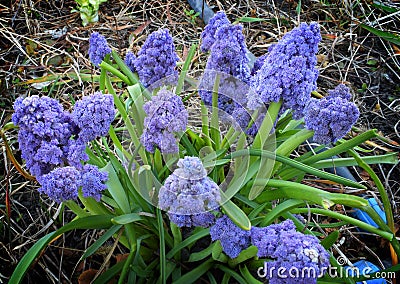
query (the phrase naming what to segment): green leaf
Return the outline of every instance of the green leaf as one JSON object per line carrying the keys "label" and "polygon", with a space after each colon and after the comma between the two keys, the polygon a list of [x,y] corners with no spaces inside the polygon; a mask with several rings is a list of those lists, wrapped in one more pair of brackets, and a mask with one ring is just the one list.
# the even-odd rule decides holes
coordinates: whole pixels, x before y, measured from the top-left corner
{"label": "green leaf", "polygon": [[127,214],[115,217],[111,220],[114,224],[119,224],[124,225],[129,223],[136,222],[142,220],[141,216],[137,213],[129,213],[131,214]]}
{"label": "green leaf", "polygon": [[307,201],[324,206],[325,209],[334,204],[340,204],[352,207],[360,208],[368,205],[368,201],[362,197],[354,196],[346,194],[338,193],[332,193],[300,183],[281,180],[270,179],[262,181],[256,180],[254,182],[255,184],[259,182],[262,184],[266,184],[269,186],[278,189],[266,191],[260,196],[258,201],[263,202],[270,201],[283,198],[287,198]]}
{"label": "green leaf", "polygon": [[229,268],[219,264],[218,263],[215,267],[223,271],[227,274],[234,278],[238,283],[243,284],[248,284],[248,282],[236,272],[230,269]]}
{"label": "green leaf", "polygon": [[214,245],[212,251],[212,259],[219,262],[226,263],[228,262],[229,258],[226,254],[223,253],[223,249],[221,244],[219,240],[217,240]]}
{"label": "green leaf", "polygon": [[132,72],[130,69],[120,57],[116,51],[112,50],[112,56],[116,63],[123,73],[123,74],[127,76],[130,82],[129,86],[130,85],[133,85],[139,82],[139,78],[138,78],[137,74],[132,73]]}
{"label": "green leaf", "polygon": [[249,17],[242,17],[238,19],[237,18],[236,22],[249,23],[264,21],[270,21],[270,19],[263,18]]}
{"label": "green leaf", "polygon": [[236,258],[228,260],[228,264],[230,267],[234,267],[243,262],[253,258],[256,257],[258,250],[256,246],[251,246],[241,251],[239,255]]}
{"label": "green leaf", "polygon": [[262,282],[261,282],[254,278],[254,277],[249,271],[246,265],[241,265],[239,268],[240,271],[243,277],[244,277],[248,284],[262,284]]}
{"label": "green leaf", "polygon": [[106,70],[110,72],[114,75],[116,76],[128,85],[131,85],[131,83],[127,76],[122,73],[113,66],[109,64],[104,61],[102,61],[99,65],[103,70],[103,68]]}
{"label": "green leaf", "polygon": [[299,0],[297,6],[296,7],[296,11],[297,15],[300,15],[301,11],[301,0]]}
{"label": "green leaf", "polygon": [[213,261],[214,260],[210,259],[193,269],[189,272],[185,274],[178,280],[173,282],[173,284],[186,284],[193,283],[198,279],[210,269],[211,269],[213,265]]}
{"label": "green leaf", "polygon": [[88,248],[87,248],[85,252],[81,257],[78,262],[78,263],[90,256],[94,254],[100,247],[118,231],[122,226],[120,225],[114,225],[108,230],[99,238]]}
{"label": "green leaf", "polygon": [[211,255],[212,252],[215,245],[215,243],[211,243],[207,248],[199,252],[191,253],[189,258],[188,262],[194,262],[202,260],[210,255]]}
{"label": "green leaf", "polygon": [[56,231],[48,234],[35,243],[28,251],[19,262],[8,282],[14,284],[20,283],[23,279],[25,274],[35,259],[48,244],[62,234],[71,230],[78,229],[101,229],[108,228],[112,226],[111,220],[112,216],[110,215],[98,215],[94,216],[90,216],[74,220]]}
{"label": "green leaf", "polygon": [[235,204],[230,200],[229,200],[223,204],[222,207],[226,215],[228,215],[233,222],[241,228],[245,230],[250,230],[251,226],[251,223],[249,219],[245,213]]}
{"label": "green leaf", "polygon": [[212,97],[212,107],[211,122],[210,135],[214,144],[214,149],[219,151],[220,147],[220,141],[221,139],[219,125],[219,119],[218,98],[218,90],[220,82],[220,76],[221,75],[217,74],[215,80],[213,88]]}
{"label": "green leaf", "polygon": [[209,235],[209,229],[200,229],[198,232],[187,238],[183,241],[177,245],[175,246],[167,253],[166,258],[170,258],[174,257],[176,253],[177,253],[182,249],[187,246],[204,237],[208,235]]}
{"label": "green leaf", "polygon": [[339,237],[339,230],[335,230],[326,237],[321,241],[321,245],[326,249],[330,249],[337,240]]}
{"label": "green leaf", "polygon": [[397,12],[398,10],[399,12],[399,9],[394,7],[388,6],[383,3],[379,1],[374,1],[372,5],[374,7],[382,10],[386,12],[393,13]]}
{"label": "green leaf", "polygon": [[[340,167],[357,166],[358,164],[357,160],[351,157],[349,158],[339,158],[322,160],[317,162],[313,164],[313,167],[320,169],[325,168]],[[371,156],[359,157],[367,164],[396,164],[399,162],[398,157],[398,153],[387,153],[389,154]]]}
{"label": "green leaf", "polygon": [[93,283],[94,284],[102,284],[107,283],[121,271],[125,264],[127,260],[125,259],[117,263],[110,268],[109,268],[98,277]]}
{"label": "green leaf", "polygon": [[178,96],[181,94],[182,88],[184,84],[184,81],[186,76],[192,60],[194,56],[197,49],[197,45],[196,44],[192,44],[192,45],[190,48],[183,66],[179,77],[177,86],[175,92]]}
{"label": "green leaf", "polygon": [[264,220],[262,221],[260,226],[263,227],[269,225],[278,217],[283,213],[295,208],[299,207],[299,206],[304,204],[304,201],[300,200],[292,199],[290,199],[283,202],[278,205],[265,215]]}
{"label": "green leaf", "polygon": [[[108,174],[108,180],[106,183],[108,190],[115,201],[123,212],[127,214],[131,212],[130,204],[129,203],[129,199],[124,188],[123,187],[118,177],[112,164],[108,162],[107,166],[100,170],[107,172]],[[110,155],[110,159],[111,157],[113,155]]]}
{"label": "green leaf", "polygon": [[[265,157],[270,159],[274,159],[274,158],[278,161],[290,166],[303,172],[315,175],[322,178],[337,182],[344,185],[350,186],[355,188],[359,188],[366,189],[366,187],[356,182],[336,175],[316,169],[304,163],[302,163],[284,156],[278,155],[270,151],[262,150],[249,150],[245,149],[243,150],[239,150],[228,155],[223,159],[229,159],[236,158],[240,156],[258,156]],[[287,180],[288,178],[285,176],[283,179]],[[252,166],[256,164],[253,162]],[[263,180],[268,180],[266,179],[260,179]]]}
{"label": "green leaf", "polygon": [[163,222],[161,210],[157,208],[156,212],[157,214],[157,220],[159,237],[160,251],[160,270],[161,284],[165,284],[166,282],[166,252],[165,248],[164,229],[164,224]]}
{"label": "green leaf", "polygon": [[360,28],[361,27],[365,29],[379,37],[380,37],[385,40],[397,45],[400,47],[400,37],[397,35],[396,34],[380,30],[373,27],[369,26],[365,24],[360,24]]}

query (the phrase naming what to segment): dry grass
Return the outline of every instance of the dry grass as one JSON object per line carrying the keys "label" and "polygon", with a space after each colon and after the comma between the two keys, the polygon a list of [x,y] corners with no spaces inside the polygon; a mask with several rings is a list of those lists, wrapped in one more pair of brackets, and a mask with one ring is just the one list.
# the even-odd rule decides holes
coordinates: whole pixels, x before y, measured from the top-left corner
{"label": "dry grass", "polygon": [[[198,43],[203,26],[199,18],[194,25],[183,11],[191,9],[185,1],[158,1],[154,0],[134,1],[110,0],[101,6],[100,22],[84,27],[80,25],[79,15],[69,13],[75,5],[74,1],[11,0],[8,4],[0,4],[0,127],[10,121],[13,101],[19,96],[38,95],[49,95],[62,101],[66,107],[71,106],[71,98],[75,99],[92,92],[96,86],[90,82],[84,82],[81,73],[95,75],[99,73],[90,63],[87,56],[89,32],[98,31],[105,35],[111,45],[124,55],[128,49],[137,51],[149,33],[159,28],[168,27],[175,39],[178,54],[183,61],[191,44]],[[228,0],[224,1],[209,1],[209,5],[214,7],[214,11],[225,10],[232,21],[243,16],[264,18],[266,21],[243,24],[249,50],[258,56],[264,54],[270,45],[278,40],[283,34],[303,21],[319,21],[323,36],[318,59],[320,74],[318,85],[321,93],[341,82],[348,84],[354,90],[355,100],[361,111],[361,117],[357,126],[362,129],[377,128],[388,138],[387,142],[377,142],[376,146],[364,146],[376,153],[399,150],[400,134],[400,88],[399,47],[359,27],[360,21],[381,30],[399,32],[399,13],[386,13],[365,3],[355,4],[351,1],[338,1],[331,4],[327,1],[302,1],[300,17],[296,11],[297,1]],[[21,177],[5,154],[3,143],[0,139],[0,217],[2,224],[0,228],[0,283],[4,283],[20,258],[36,240],[72,219],[71,213],[37,193],[37,184]],[[51,283],[63,282],[70,283],[73,270],[65,267],[74,267],[82,251],[96,239],[97,234],[89,231],[68,234],[57,240],[38,262],[28,276],[28,282],[45,281]],[[396,221],[399,215],[400,169],[395,167],[380,166],[375,168],[380,175],[391,197]],[[339,248],[350,256],[362,254],[381,262],[382,255],[374,255],[355,230],[346,227],[342,234],[353,246]],[[75,274],[92,266],[100,266],[104,256],[100,255],[77,267]],[[193,62],[193,74],[202,70],[207,59],[203,54],[197,53]],[[32,80],[45,76],[53,76],[52,84],[40,89],[38,85],[26,84]],[[11,207],[11,217],[8,221],[5,205],[5,191],[10,191]],[[12,148],[17,156],[16,132],[6,132]],[[57,38],[52,38],[51,31],[66,29],[66,33]],[[370,195],[375,194],[372,186]]]}

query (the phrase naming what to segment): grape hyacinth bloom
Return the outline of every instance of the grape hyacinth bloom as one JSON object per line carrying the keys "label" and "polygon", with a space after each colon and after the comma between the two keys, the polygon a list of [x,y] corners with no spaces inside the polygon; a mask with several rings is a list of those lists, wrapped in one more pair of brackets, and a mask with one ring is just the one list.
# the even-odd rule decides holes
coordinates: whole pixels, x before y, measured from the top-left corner
{"label": "grape hyacinth bloom", "polygon": [[97,166],[86,164],[83,168],[81,179],[82,189],[82,193],[84,197],[92,197],[98,201],[100,201],[101,196],[101,192],[108,187],[104,184],[108,179],[108,172],[100,172]]}
{"label": "grape hyacinth bloom", "polygon": [[109,94],[103,94],[100,92],[95,92],[94,94],[84,97],[75,104],[72,114],[72,119],[79,129],[78,139],[85,143],[91,141],[100,136],[104,136],[108,133],[111,123],[114,119],[115,113],[113,96]]}
{"label": "grape hyacinth bloom", "polygon": [[65,112],[61,104],[54,99],[47,97],[32,96],[25,98],[20,97],[16,100],[14,106],[14,113],[11,118],[14,124],[19,126],[20,129],[18,135],[19,146],[22,153],[22,158],[26,161],[26,165],[32,175],[37,176],[49,173],[50,171],[59,166],[63,166],[67,162],[65,158],[69,139],[73,133],[73,128],[71,124],[71,118],[69,113]]}
{"label": "grape hyacinth bloom", "polygon": [[248,107],[251,109],[256,109],[263,104],[268,104],[271,102],[277,102],[282,99],[283,103],[282,110],[292,109],[294,119],[300,119],[303,115],[304,108],[309,104],[311,92],[316,89],[316,83],[318,76],[318,71],[315,66],[317,62],[316,55],[318,48],[318,44],[321,39],[320,30],[318,24],[314,22],[309,25],[303,23],[298,27],[284,35],[282,39],[276,44],[269,48],[269,52],[262,67],[251,80],[251,85],[255,92],[249,95]]}
{"label": "grape hyacinth bloom", "polygon": [[[249,121],[250,115],[243,115],[245,111],[244,107],[247,103],[247,95],[249,88],[250,76],[249,59],[247,56],[247,49],[244,36],[242,32],[243,27],[240,25],[225,25],[218,28],[215,33],[215,41],[211,48],[211,52],[206,65],[206,70],[204,73],[199,86],[199,94],[206,106],[212,106],[212,92],[214,87],[215,79],[218,76],[220,80],[218,88],[218,109],[223,111],[220,116],[222,120],[229,121],[228,116],[233,116],[233,120],[238,120],[239,125],[247,125]],[[247,116],[247,121],[242,120]]]}
{"label": "grape hyacinth bloom", "polygon": [[70,141],[69,139],[67,158],[69,165],[72,166],[76,167],[77,169],[81,169],[82,167],[82,162],[88,161],[89,159],[88,155],[86,153],[86,143],[80,140],[75,140],[71,139]]}
{"label": "grape hyacinth bloom", "polygon": [[42,186],[37,190],[41,193],[44,193],[50,197],[53,200],[59,203],[68,200],[73,200],[77,199],[78,195],[78,190],[81,185],[81,175],[79,171],[74,167],[67,166],[67,167],[56,168],[50,172],[41,176],[38,176],[37,179]]}
{"label": "grape hyacinth bloom", "polygon": [[132,72],[135,72],[136,70],[134,64],[135,64],[136,56],[130,51],[129,50],[126,54],[124,62],[129,68]]}
{"label": "grape hyacinth bloom", "polygon": [[147,116],[144,121],[144,129],[141,140],[147,151],[154,153],[156,146],[160,149],[162,153],[176,153],[179,151],[174,133],[184,131],[186,130],[188,119],[188,114],[180,97],[176,95],[172,92],[162,88],[157,94],[158,95],[152,97],[152,100],[146,103],[143,108]]}
{"label": "grape hyacinth bloom", "polygon": [[247,248],[251,245],[251,239],[250,237],[251,231],[244,230],[238,227],[228,216],[225,215],[220,218],[216,220],[215,224],[210,228],[210,234],[212,241],[220,240],[222,248],[226,255],[227,255],[231,258],[235,258],[239,255],[241,251]]}
{"label": "grape hyacinth bloom", "polygon": [[[324,249],[315,236],[309,235],[305,235],[295,230],[295,226],[291,220],[286,220],[280,224],[276,224],[263,228],[252,228],[251,233],[251,241],[258,249],[258,256],[273,259],[273,261],[265,262],[264,269],[265,274],[270,284],[297,283],[317,283],[317,278],[321,272],[325,271],[329,265],[329,253]],[[304,269],[313,272],[303,274]],[[282,273],[277,273],[279,267]]]}
{"label": "grape hyacinth bloom", "polygon": [[344,99],[349,100],[351,99],[351,95],[349,87],[343,84],[339,84],[335,89],[329,90],[328,89],[328,93],[329,97],[340,97]]}
{"label": "grape hyacinth bloom", "polygon": [[357,120],[359,116],[359,111],[356,105],[348,100],[350,97],[349,89],[343,85],[340,85],[333,90],[328,91],[328,96],[321,99],[312,99],[305,111],[305,124],[307,128],[314,131],[314,136],[313,140],[318,143],[323,144],[335,143],[339,139],[345,136],[350,130],[352,126]]}
{"label": "grape hyacinth bloom", "polygon": [[104,59],[106,55],[111,53],[112,49],[108,46],[107,41],[104,36],[101,35],[97,32],[93,32],[90,37],[89,42],[89,57],[92,63],[96,66],[98,66]]}
{"label": "grape hyacinth bloom", "polygon": [[[77,198],[79,189],[82,185],[82,190],[85,197],[91,196],[99,200],[101,191],[107,187],[103,184],[107,179],[107,174],[100,173],[96,166],[88,165],[83,166],[83,162],[89,160],[85,151],[86,143],[100,135],[108,133],[102,129],[108,129],[113,120],[103,118],[111,114],[113,119],[115,112],[111,95],[111,104],[104,104],[104,100],[97,95],[92,95],[77,102],[74,116],[67,112],[59,102],[46,96],[41,97],[35,96],[17,99],[14,105],[13,123],[20,127],[18,135],[19,144],[22,154],[22,158],[26,160],[26,165],[31,174],[35,176],[41,185],[39,192],[47,194],[53,201],[60,202]],[[78,115],[80,109],[84,115]],[[101,111],[102,107],[106,111]]]}
{"label": "grape hyacinth bloom", "polygon": [[179,59],[175,51],[175,47],[173,41],[173,39],[169,33],[168,29],[160,29],[150,34],[139,52],[137,58],[133,61],[141,82],[146,88],[152,85],[152,88],[156,88],[162,85],[172,84],[176,84],[178,76],[178,71],[175,70],[176,64]]}
{"label": "grape hyacinth bloom", "polygon": [[257,228],[259,227],[252,227],[251,232],[251,243],[257,247],[258,251],[257,256],[260,257],[267,257],[273,255],[274,252],[279,244],[280,240],[280,234],[285,231],[295,231],[296,229],[294,224],[291,220],[287,220],[283,222],[278,224],[273,224],[267,227]]}
{"label": "grape hyacinth bloom", "polygon": [[201,35],[202,42],[201,47],[201,51],[203,52],[209,52],[216,39],[215,38],[216,31],[221,27],[224,26],[229,25],[231,24],[226,15],[224,11],[219,11],[212,17],[207,25]]}
{"label": "grape hyacinth bloom", "polygon": [[160,188],[158,206],[163,210],[167,211],[171,221],[180,227],[190,227],[195,226],[208,227],[215,222],[215,217],[210,211],[218,209],[220,200],[220,194],[218,185],[208,177],[200,159],[196,157],[191,157],[187,156],[177,162],[178,168],[174,170],[172,174],[166,179],[164,185]]}
{"label": "grape hyacinth bloom", "polygon": [[265,62],[268,56],[268,53],[263,55],[259,57],[258,57],[254,63],[253,67],[251,71],[251,76],[253,76],[261,69]]}

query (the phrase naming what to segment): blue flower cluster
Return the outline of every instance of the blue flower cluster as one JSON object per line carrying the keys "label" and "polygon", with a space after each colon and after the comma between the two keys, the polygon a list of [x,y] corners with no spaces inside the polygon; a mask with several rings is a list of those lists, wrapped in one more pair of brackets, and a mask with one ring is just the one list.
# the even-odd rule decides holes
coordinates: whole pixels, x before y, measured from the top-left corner
{"label": "blue flower cluster", "polygon": [[134,61],[134,65],[139,76],[141,82],[146,88],[152,85],[153,89],[162,85],[173,84],[177,83],[178,71],[175,70],[176,64],[179,59],[175,51],[175,47],[173,41],[173,39],[169,33],[168,29],[161,29],[152,33],[151,33],[143,45],[136,58]]}
{"label": "blue flower cluster", "polygon": [[326,144],[333,143],[340,139],[348,133],[353,125],[357,120],[359,116],[359,111],[356,105],[349,101],[351,95],[348,88],[343,85],[339,85],[333,90],[328,91],[328,96],[319,100],[317,99],[311,99],[310,103],[305,110],[305,124],[307,128],[314,131],[314,141],[321,144]]}
{"label": "blue flower cluster", "polygon": [[100,92],[95,92],[94,94],[84,97],[75,104],[72,114],[72,118],[74,122],[79,128],[78,139],[85,143],[93,140],[100,136],[104,136],[108,133],[111,123],[114,119],[115,113],[113,96],[109,94],[103,94]]}
{"label": "blue flower cluster", "polygon": [[98,167],[94,166],[95,165],[86,164],[83,168],[81,175],[82,183],[82,193],[84,197],[92,197],[98,201],[100,201],[101,195],[101,191],[105,190],[108,187],[104,184],[108,179],[108,173],[99,171]]}
{"label": "blue flower cluster", "polygon": [[210,228],[210,236],[213,241],[219,240],[224,252],[231,258],[235,258],[239,255],[241,251],[249,247],[251,243],[251,231],[247,231],[240,228],[227,216],[225,215],[216,220],[215,224]]}
{"label": "blue flower cluster", "polygon": [[12,120],[14,124],[19,126],[18,141],[22,153],[22,157],[26,162],[26,166],[34,176],[38,176],[46,174],[57,167],[65,165],[66,162],[65,157],[69,151],[67,147],[69,139],[73,134],[74,128],[71,122],[71,115],[63,109],[62,105],[56,100],[48,97],[31,96],[26,98],[17,98],[14,105],[15,112],[12,116]]}
{"label": "blue flower cluster", "polygon": [[234,121],[239,121],[239,125],[243,125],[247,126],[250,120],[250,115],[245,113],[244,107],[247,103],[247,96],[249,89],[250,76],[249,59],[247,55],[248,50],[246,46],[245,39],[242,31],[243,27],[240,25],[231,25],[223,12],[219,12],[210,22],[205,29],[203,33],[203,44],[206,50],[210,50],[211,52],[206,65],[206,70],[201,80],[199,87],[199,94],[206,105],[211,107],[212,103],[212,93],[216,77],[218,76],[220,80],[218,88],[218,109],[223,111],[225,115],[220,116],[223,120],[227,120],[229,116],[232,116]]}
{"label": "blue flower cluster", "polygon": [[129,50],[126,54],[124,62],[129,68],[132,72],[135,72],[136,70],[135,66],[134,63],[135,65],[136,56],[130,51]]}
{"label": "blue flower cluster", "polygon": [[56,168],[47,174],[36,177],[41,186],[38,190],[39,192],[47,194],[49,198],[59,203],[68,200],[73,200],[77,198],[78,194],[78,190],[82,183],[81,175],[79,171],[75,167],[68,166]]}
{"label": "blue flower cluster", "polygon": [[255,91],[253,95],[249,95],[248,107],[251,109],[256,109],[262,104],[268,104],[271,102],[277,102],[282,99],[283,101],[283,110],[289,109],[293,110],[293,117],[296,119],[302,118],[304,109],[309,103],[311,91],[316,90],[316,83],[318,75],[318,71],[315,66],[317,62],[316,55],[318,48],[318,44],[321,39],[320,30],[318,24],[313,22],[309,25],[303,23],[298,27],[289,32],[276,44],[269,48],[269,52],[265,59],[264,63],[252,78],[251,85]]}
{"label": "blue flower cluster", "polygon": [[212,17],[207,25],[201,35],[202,42],[201,47],[201,51],[203,52],[209,52],[216,39],[215,38],[216,30],[223,26],[229,25],[231,24],[226,15],[224,11],[219,11]]}
{"label": "blue flower cluster", "polygon": [[89,57],[92,63],[96,66],[98,66],[104,59],[106,55],[111,53],[111,48],[109,47],[105,38],[97,32],[93,32],[90,37],[89,42]]}
{"label": "blue flower cluster", "polygon": [[179,160],[177,164],[177,169],[166,179],[164,184],[160,189],[158,199],[158,204],[160,208],[168,212],[171,221],[180,227],[190,227],[195,226],[208,227],[215,222],[215,217],[210,211],[218,209],[220,200],[220,194],[218,185],[208,177],[200,159],[196,157],[187,157]]}
{"label": "blue flower cluster", "polygon": [[253,76],[261,69],[265,62],[268,56],[268,53],[267,53],[263,55],[259,57],[258,57],[254,63],[253,67],[251,71],[251,76]]}
{"label": "blue flower cluster", "polygon": [[107,187],[103,184],[107,179],[107,173],[101,173],[97,167],[90,165],[83,166],[83,162],[89,160],[85,151],[86,143],[107,133],[115,114],[112,96],[97,93],[86,97],[76,103],[72,114],[64,110],[62,106],[57,100],[47,97],[32,96],[25,98],[18,98],[14,105],[13,123],[20,127],[18,139],[22,154],[22,158],[26,160],[26,165],[28,169],[37,179],[42,186],[39,191],[46,194],[57,203],[65,200],[74,199],[78,196],[78,189],[82,187],[83,196],[100,199],[100,193]]}
{"label": "blue flower cluster", "polygon": [[152,97],[152,100],[146,103],[143,108],[147,116],[144,121],[144,129],[141,140],[147,151],[153,153],[156,146],[160,149],[162,153],[177,153],[179,149],[174,134],[176,132],[185,131],[188,120],[188,114],[180,97],[176,95],[172,92],[162,88],[157,94],[158,95]]}
{"label": "blue flower cluster", "polygon": [[339,84],[339,85],[334,88],[336,89],[328,90],[328,93],[329,97],[339,97],[348,100],[352,99],[351,98],[350,88],[343,84]]}
{"label": "blue flower cluster", "polygon": [[260,228],[256,227],[252,227],[251,232],[251,243],[258,248],[258,254],[257,252],[258,257],[269,257],[273,255],[276,249],[279,244],[280,238],[281,233],[287,231],[295,231],[296,228],[293,222],[289,220],[287,220],[281,223],[269,225],[270,226]]}
{"label": "blue flower cluster", "polygon": [[[262,228],[252,228],[251,239],[252,244],[258,247],[258,257],[266,257],[274,260],[266,263],[266,271],[272,272],[265,275],[271,284],[296,283],[317,283],[317,278],[321,271],[324,271],[329,265],[329,254],[320,244],[317,238],[311,235],[305,235],[295,230],[295,226],[291,220],[286,220],[280,224],[272,225]],[[282,276],[278,274],[278,268],[285,268],[287,275]],[[294,270],[299,271],[299,277],[292,277],[288,272]],[[306,274],[302,275],[303,268],[309,269],[315,273]]]}

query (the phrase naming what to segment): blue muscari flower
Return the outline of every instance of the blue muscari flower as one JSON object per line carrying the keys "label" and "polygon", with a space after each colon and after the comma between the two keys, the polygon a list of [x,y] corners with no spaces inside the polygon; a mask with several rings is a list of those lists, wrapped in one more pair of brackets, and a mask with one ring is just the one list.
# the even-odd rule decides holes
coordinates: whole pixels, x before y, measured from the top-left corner
{"label": "blue muscari flower", "polygon": [[314,131],[314,141],[321,144],[325,144],[334,143],[346,135],[350,130],[352,126],[357,120],[359,116],[359,111],[356,105],[347,99],[350,98],[349,89],[341,86],[332,91],[330,91],[328,96],[319,100],[317,99],[312,99],[305,110],[305,124],[307,128]]}
{"label": "blue muscari flower", "polygon": [[175,47],[173,42],[173,38],[169,35],[168,29],[161,29],[150,34],[139,52],[137,57],[134,62],[135,68],[139,76],[141,83],[146,87],[152,86],[154,88],[158,87],[162,85],[173,84],[177,83],[178,71],[174,69],[176,68],[176,64],[179,59],[175,51]]}
{"label": "blue muscari flower", "polygon": [[125,62],[125,63],[133,73],[134,72],[136,71],[134,64],[135,60],[136,60],[136,56],[130,51],[129,50],[126,54],[124,62]]}
{"label": "blue muscari flower", "polygon": [[187,227],[196,226],[207,227],[214,223],[215,217],[210,211],[218,209],[220,200],[220,194],[218,185],[207,176],[207,173],[202,164],[200,159],[196,157],[186,157],[179,160],[177,164],[177,168],[165,181],[159,192],[158,204],[161,209],[167,211],[171,221],[180,227]]}
{"label": "blue muscari flower", "polygon": [[216,39],[215,38],[216,30],[223,26],[229,25],[231,24],[226,15],[224,11],[219,11],[212,17],[207,25],[201,35],[202,42],[201,47],[201,51],[203,52],[209,52]]}
{"label": "blue muscari flower", "polygon": [[77,169],[81,169],[82,167],[82,162],[88,161],[90,159],[89,158],[85,150],[86,150],[86,143],[78,139],[79,140],[70,139],[72,140],[69,140],[67,156],[68,164],[77,168]]}
{"label": "blue muscari flower", "polygon": [[258,57],[254,63],[253,67],[251,71],[251,76],[253,76],[261,69],[265,62],[268,56],[268,53],[267,53],[263,55],[259,57]]}
{"label": "blue muscari flower", "polygon": [[96,66],[98,66],[104,59],[106,55],[111,53],[111,49],[108,45],[106,40],[104,36],[101,35],[97,32],[93,32],[90,37],[89,42],[89,57],[92,63]]}
{"label": "blue muscari flower", "polygon": [[213,241],[220,240],[223,251],[231,258],[235,258],[239,255],[241,251],[249,247],[251,243],[250,238],[251,231],[247,231],[240,228],[227,216],[225,215],[220,218],[216,220],[215,224],[210,228],[210,236]]}
{"label": "blue muscari flower", "polygon": [[[19,144],[22,154],[22,158],[26,160],[26,165],[29,170],[37,179],[41,185],[40,192],[45,193],[56,202],[60,202],[77,198],[78,189],[82,186],[84,196],[91,196],[99,200],[101,190],[105,189],[104,183],[107,178],[107,174],[98,172],[97,167],[90,165],[83,166],[82,162],[87,161],[88,157],[85,150],[88,132],[103,136],[106,132],[100,129],[106,128],[108,130],[111,121],[106,125],[104,117],[111,112],[114,117],[113,104],[104,105],[104,101],[97,97],[89,104],[87,98],[77,103],[77,109],[81,108],[82,112],[93,112],[78,119],[77,115],[73,116],[64,110],[61,104],[57,101],[48,97],[31,96],[26,98],[18,98],[14,105],[13,123],[20,128],[18,135]],[[106,108],[102,113],[101,108]]]}
{"label": "blue muscari flower", "polygon": [[349,100],[351,99],[351,95],[349,87],[343,84],[340,84],[332,90],[328,90],[328,93],[329,97],[340,97],[344,99]]}
{"label": "blue muscari flower", "polygon": [[[280,224],[276,224],[263,228],[252,228],[251,233],[251,241],[258,249],[258,256],[272,259],[274,261],[266,262],[266,276],[270,283],[315,283],[320,272],[325,270],[329,265],[329,254],[321,245],[316,237],[311,235],[305,235],[295,230],[295,226],[291,220],[286,220]],[[290,269],[298,269],[300,277],[292,277],[289,273]],[[284,267],[286,272],[283,277],[277,274],[278,268]],[[302,275],[303,268],[311,269],[314,273]]]}
{"label": "blue muscari flower", "polygon": [[146,103],[143,108],[147,116],[144,121],[144,129],[141,140],[147,151],[154,153],[156,146],[164,153],[174,153],[178,152],[178,148],[174,134],[174,133],[184,131],[186,130],[188,119],[188,114],[180,97],[176,95],[172,92],[162,88],[157,94],[158,95],[152,97],[152,100]]}
{"label": "blue muscari flower", "polygon": [[278,224],[274,224],[267,227],[260,228],[256,227],[252,227],[251,232],[251,243],[257,247],[258,251],[257,256],[260,257],[268,257],[273,255],[280,242],[280,234],[285,231],[290,231],[295,232],[296,228],[293,222],[289,220],[287,220]]}
{"label": "blue muscari flower", "polygon": [[53,169],[52,171],[46,174],[37,177],[37,179],[41,185],[39,192],[47,194],[51,199],[59,203],[68,200],[73,200],[77,199],[78,194],[78,190],[81,185],[81,175],[79,171],[74,167],[66,166],[68,167],[61,167]]}
{"label": "blue muscari flower", "polygon": [[[247,56],[247,49],[244,36],[242,32],[243,27],[240,25],[224,25],[217,29],[214,37],[215,41],[212,46],[210,55],[206,65],[206,69],[201,80],[199,87],[199,93],[206,106],[212,106],[212,93],[216,76],[219,76],[220,82],[218,89],[218,109],[222,111],[221,115],[221,119],[227,121],[233,113],[240,114],[244,113],[244,108],[247,103],[247,95],[249,90],[250,70],[248,65],[249,59]],[[250,121],[240,123],[238,124],[246,124]],[[243,115],[237,118],[244,119]]]}
{"label": "blue muscari flower", "polygon": [[54,99],[47,97],[32,96],[25,98],[20,97],[16,100],[14,106],[14,113],[11,118],[14,124],[19,126],[18,140],[21,151],[22,158],[26,160],[26,165],[29,170],[34,176],[38,176],[49,173],[50,171],[59,166],[63,166],[66,162],[66,146],[73,132],[70,114],[64,110],[61,104]]}
{"label": "blue muscari flower", "polygon": [[269,52],[262,67],[252,78],[251,85],[255,92],[250,94],[248,105],[249,109],[257,109],[260,105],[272,102],[278,102],[281,98],[283,102],[282,110],[292,109],[294,119],[300,119],[303,115],[304,109],[308,104],[310,100],[310,92],[316,89],[316,83],[318,76],[318,71],[315,66],[317,62],[316,55],[318,48],[318,44],[321,39],[320,30],[318,24],[314,22],[309,25],[303,23],[298,27],[289,32],[276,44],[269,48]]}
{"label": "blue muscari flower", "polygon": [[210,226],[215,223],[215,215],[210,212],[206,212],[202,213],[199,213],[190,215],[186,215],[174,214],[170,213],[168,214],[170,221],[174,223],[179,227],[202,227],[206,228]]}
{"label": "blue muscari flower", "polygon": [[94,94],[84,97],[75,103],[72,115],[72,119],[79,129],[78,138],[81,141],[85,143],[91,141],[100,136],[106,135],[113,120],[116,112],[114,106],[113,96],[109,94],[103,94],[100,92],[95,92]]}
{"label": "blue muscari flower", "polygon": [[86,164],[83,168],[81,177],[82,189],[82,193],[84,197],[92,197],[98,201],[100,201],[101,196],[101,192],[108,187],[104,184],[108,179],[108,172],[100,172],[97,166]]}

